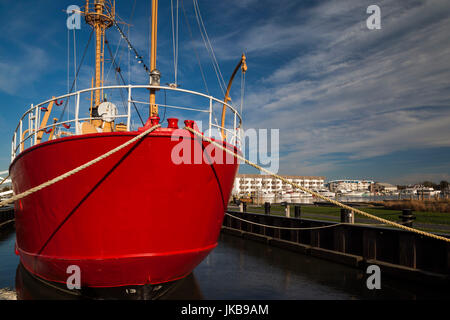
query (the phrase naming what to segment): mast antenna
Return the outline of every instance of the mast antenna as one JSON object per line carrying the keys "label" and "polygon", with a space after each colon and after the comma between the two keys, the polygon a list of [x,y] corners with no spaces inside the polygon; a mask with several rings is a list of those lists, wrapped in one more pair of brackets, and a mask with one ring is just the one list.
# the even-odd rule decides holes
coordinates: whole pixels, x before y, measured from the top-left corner
{"label": "mast antenna", "polygon": [[[104,83],[104,56],[105,34],[105,30],[114,25],[115,15],[115,0],[86,0],[86,5],[84,9],[85,20],[93,29],[95,33],[96,46],[95,51],[95,87],[102,87]],[[99,105],[103,96],[103,90],[95,90],[95,106]]]}
{"label": "mast antenna", "polygon": [[[152,16],[151,23],[152,21],[151,36],[151,53],[150,68],[151,72],[150,77],[150,85],[160,86],[160,78],[161,74],[156,68],[157,44],[157,29],[158,7],[158,0],[152,0]],[[155,100],[156,100],[155,95],[156,89],[150,89],[150,98],[149,100],[150,104],[150,108],[149,112],[150,116],[158,116],[158,107]]]}

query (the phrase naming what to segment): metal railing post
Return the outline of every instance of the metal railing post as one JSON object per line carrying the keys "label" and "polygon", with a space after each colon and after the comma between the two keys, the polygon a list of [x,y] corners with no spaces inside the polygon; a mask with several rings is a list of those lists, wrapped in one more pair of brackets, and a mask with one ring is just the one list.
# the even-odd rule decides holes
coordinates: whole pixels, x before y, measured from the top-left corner
{"label": "metal railing post", "polygon": [[17,140],[17,131],[15,131],[12,144],[11,160],[12,161],[13,161],[15,157],[15,148]]}
{"label": "metal railing post", "polygon": [[31,146],[35,145],[37,142],[37,137],[36,133],[38,129],[38,121],[37,108],[33,106],[34,109],[33,114],[34,119],[33,126],[33,130],[32,135],[33,133],[33,138],[31,140]]}
{"label": "metal railing post", "polygon": [[76,99],[75,120],[75,134],[78,135],[79,133],[79,120],[78,122],[79,116],[79,112],[80,98],[80,94],[78,91]]}
{"label": "metal railing post", "polygon": [[212,132],[211,133],[212,129],[212,99],[213,98],[209,97],[210,102],[209,111],[209,133],[208,137],[211,138]]}
{"label": "metal railing post", "polygon": [[236,129],[236,120],[237,114],[238,113],[234,112],[234,123],[233,130],[234,142],[235,146],[237,144]]}
{"label": "metal railing post", "polygon": [[[19,125],[19,142],[21,142],[23,133],[23,121],[21,117]],[[14,151],[16,150],[15,148]]]}
{"label": "metal railing post", "polygon": [[131,129],[131,97],[131,89],[132,89],[131,85],[128,85],[128,110],[127,127],[127,131],[130,131]]}

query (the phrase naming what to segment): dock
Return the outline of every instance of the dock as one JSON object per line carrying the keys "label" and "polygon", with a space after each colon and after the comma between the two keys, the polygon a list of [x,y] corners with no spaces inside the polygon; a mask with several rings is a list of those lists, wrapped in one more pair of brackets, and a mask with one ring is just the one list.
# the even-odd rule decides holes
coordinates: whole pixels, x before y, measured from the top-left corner
{"label": "dock", "polygon": [[[384,274],[409,281],[414,281],[429,285],[446,286],[450,285],[450,244],[442,241],[401,230],[373,225],[362,225],[347,223],[340,223],[308,219],[228,210],[224,219],[222,231],[231,234],[247,239],[262,242],[272,246],[284,248],[297,253],[309,255],[360,269],[366,270],[369,265],[378,265]],[[291,230],[282,228],[301,228],[305,230]]]}

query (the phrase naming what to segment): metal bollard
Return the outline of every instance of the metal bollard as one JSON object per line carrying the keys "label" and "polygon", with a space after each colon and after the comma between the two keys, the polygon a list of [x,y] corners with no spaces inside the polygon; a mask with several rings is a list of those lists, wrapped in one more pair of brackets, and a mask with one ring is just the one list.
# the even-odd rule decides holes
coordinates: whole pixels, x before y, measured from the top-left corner
{"label": "metal bollard", "polygon": [[347,209],[343,209],[342,207],[341,212],[341,222],[343,223],[347,223],[354,224],[354,215],[353,211]]}
{"label": "metal bollard", "polygon": [[290,216],[290,205],[288,204],[286,204],[285,209],[285,216],[289,218]]}
{"label": "metal bollard", "polygon": [[239,210],[241,212],[243,212],[243,202],[239,201],[238,200]]}
{"label": "metal bollard", "polygon": [[413,225],[413,221],[417,218],[412,214],[412,210],[410,209],[403,209],[401,215],[399,215],[399,219],[400,217],[402,221],[402,224],[408,227],[412,227]]}
{"label": "metal bollard", "polygon": [[270,202],[265,202],[264,205],[264,211],[266,215],[270,215],[270,212],[271,206]]}
{"label": "metal bollard", "polygon": [[247,212],[247,203],[245,202],[243,202],[243,211],[244,213]]}

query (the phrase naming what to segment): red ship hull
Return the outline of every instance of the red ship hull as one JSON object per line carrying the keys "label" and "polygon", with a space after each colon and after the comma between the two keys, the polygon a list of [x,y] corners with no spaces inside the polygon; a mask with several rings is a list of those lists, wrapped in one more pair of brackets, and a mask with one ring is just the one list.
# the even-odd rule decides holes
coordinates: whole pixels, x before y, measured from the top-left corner
{"label": "red ship hull", "polygon": [[[70,275],[66,269],[71,265],[79,266],[81,273],[81,285],[89,287],[108,287],[165,283],[185,277],[203,260],[216,245],[230,194],[238,167],[237,160],[227,164],[210,163],[192,164],[187,163],[175,164],[172,158],[173,148],[180,142],[173,138],[173,128],[158,129],[139,141],[92,166],[49,187],[15,202],[16,213],[17,251],[24,267],[32,273],[46,280],[65,283]],[[64,138],[36,145],[22,152],[11,165],[10,170],[14,192],[18,194],[75,168],[105,153],[139,134],[138,132],[119,132],[83,135]],[[203,149],[209,144],[195,139],[186,131],[174,136],[186,136],[191,145],[203,143]],[[237,148],[224,144],[231,150],[238,152]]]}

